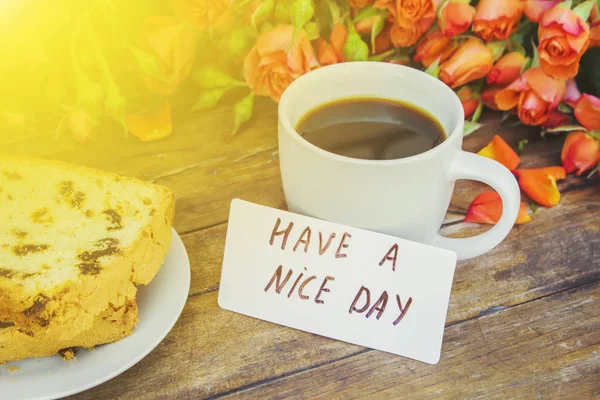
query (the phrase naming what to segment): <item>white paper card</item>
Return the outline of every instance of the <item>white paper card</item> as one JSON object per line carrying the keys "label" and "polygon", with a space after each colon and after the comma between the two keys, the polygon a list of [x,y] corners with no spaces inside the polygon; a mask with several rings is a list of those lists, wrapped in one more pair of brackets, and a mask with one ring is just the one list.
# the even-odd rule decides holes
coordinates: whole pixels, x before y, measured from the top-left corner
{"label": "white paper card", "polygon": [[432,364],[440,360],[443,334],[457,255],[449,251],[377,233],[345,226],[258,205],[236,199],[232,201],[227,234],[218,304],[224,309],[331,338],[408,357]]}

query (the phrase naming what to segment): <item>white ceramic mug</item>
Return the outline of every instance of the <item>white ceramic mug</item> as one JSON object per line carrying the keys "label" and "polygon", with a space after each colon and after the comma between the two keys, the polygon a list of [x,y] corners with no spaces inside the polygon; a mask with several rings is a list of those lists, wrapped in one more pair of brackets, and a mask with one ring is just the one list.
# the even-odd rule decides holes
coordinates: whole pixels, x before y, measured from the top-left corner
{"label": "white ceramic mug", "polygon": [[[516,220],[520,204],[520,193],[518,185],[512,174],[498,162],[461,150],[463,138],[463,108],[456,94],[442,82],[416,69],[382,62],[351,62],[322,67],[303,76],[292,83],[282,96],[279,106],[279,145],[281,174],[286,200],[290,211],[356,227],[388,234],[454,251],[460,259],[467,259],[483,254],[498,245],[509,233]],[[438,119],[448,136],[444,142],[429,151],[410,157],[392,160],[363,160],[337,155],[317,147],[305,140],[296,132],[295,127],[302,117],[319,106],[334,100],[362,96],[405,101],[427,111]],[[483,182],[491,186],[500,194],[503,204],[502,218],[492,229],[478,236],[460,239],[447,238],[440,235],[439,231],[449,206],[455,183],[459,179],[469,179]]]}

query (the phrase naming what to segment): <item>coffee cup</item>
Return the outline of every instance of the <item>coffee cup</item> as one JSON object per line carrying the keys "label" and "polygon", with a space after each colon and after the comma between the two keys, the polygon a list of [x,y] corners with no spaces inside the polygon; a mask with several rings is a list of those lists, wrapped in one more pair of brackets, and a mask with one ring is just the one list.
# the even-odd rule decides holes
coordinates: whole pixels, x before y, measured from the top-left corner
{"label": "coffee cup", "polygon": [[[462,260],[482,255],[498,245],[508,235],[516,220],[520,205],[520,190],[512,173],[496,161],[462,150],[464,122],[462,105],[456,94],[442,82],[419,70],[389,63],[375,62],[349,62],[319,68],[296,79],[284,92],[279,103],[278,132],[281,178],[289,211],[334,222],[387,234],[451,250]],[[408,103],[433,115],[443,127],[447,137],[442,143],[427,151],[410,157],[388,160],[367,160],[342,156],[322,149],[305,140],[296,130],[296,126],[306,114],[324,104],[356,97],[371,97]],[[503,204],[503,213],[498,223],[485,233],[470,238],[446,238],[439,233],[449,206],[456,181],[463,179],[485,182],[500,194]]]}

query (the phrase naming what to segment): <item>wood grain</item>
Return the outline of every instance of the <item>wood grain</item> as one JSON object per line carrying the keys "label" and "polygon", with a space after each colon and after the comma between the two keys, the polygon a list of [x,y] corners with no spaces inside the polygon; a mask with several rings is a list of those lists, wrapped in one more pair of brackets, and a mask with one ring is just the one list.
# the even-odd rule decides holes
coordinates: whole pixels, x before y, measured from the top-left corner
{"label": "wood grain", "polygon": [[[173,188],[177,198],[176,228],[181,233],[191,259],[192,281],[189,302],[174,329],[153,352],[133,368],[109,382],[72,398],[140,398],[189,399],[230,396],[257,398],[354,397],[398,398],[408,393],[424,397],[459,398],[533,398],[586,398],[598,394],[600,324],[598,311],[600,271],[600,180],[571,177],[558,184],[564,195],[558,207],[538,210],[531,223],[514,228],[507,240],[487,255],[458,264],[452,292],[441,364],[435,367],[282,327],[221,310],[216,303],[230,200],[236,197],[278,208],[286,208],[279,176],[276,127],[276,109],[271,101],[262,99],[257,102],[256,118],[236,137],[230,137],[231,109],[223,106],[208,114],[175,113],[175,134],[159,142],[143,144],[114,132],[103,133],[92,146],[77,145],[67,136],[53,142],[50,134],[24,139],[0,137],[1,151],[63,160],[96,167],[157,182]],[[514,148],[523,137],[530,141],[521,157],[523,168],[559,165],[561,138],[540,139],[537,129],[501,126],[496,115],[486,119],[486,128],[466,139],[464,149],[477,152],[498,132]],[[461,238],[485,231],[490,227],[463,223],[464,213],[474,197],[488,187],[477,182],[459,182],[442,233]]]}

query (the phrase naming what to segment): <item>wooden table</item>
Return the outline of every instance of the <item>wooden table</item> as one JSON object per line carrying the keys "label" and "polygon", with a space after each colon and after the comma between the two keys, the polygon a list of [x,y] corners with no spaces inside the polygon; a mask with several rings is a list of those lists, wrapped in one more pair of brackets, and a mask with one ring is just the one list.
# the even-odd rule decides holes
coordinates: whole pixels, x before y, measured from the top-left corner
{"label": "wooden table", "polygon": [[[276,106],[268,99],[257,99],[255,117],[238,136],[231,137],[232,109],[224,106],[204,115],[176,112],[174,116],[174,135],[164,140],[144,145],[133,138],[125,139],[120,132],[101,134],[93,145],[78,146],[68,137],[53,143],[50,135],[34,139],[2,138],[11,153],[32,154],[94,166],[170,186],[177,195],[176,227],[186,245],[191,261],[192,281],[189,299],[178,323],[164,341],[146,358],[118,377],[73,399],[94,399],[301,398],[525,398],[587,399],[600,397],[600,179],[569,178],[558,185],[563,195],[558,207],[538,210],[529,224],[515,227],[506,241],[486,255],[458,264],[450,301],[441,361],[438,365],[430,365],[271,324],[219,309],[217,303],[221,266],[230,200],[236,197],[273,207],[286,208],[279,175],[276,127]],[[522,155],[522,167],[558,165],[562,138],[541,139],[537,129],[499,127],[498,115],[491,117],[485,129],[466,139],[465,150],[477,151],[499,132],[514,148],[523,137],[530,141]],[[486,185],[460,181],[442,232],[452,236],[469,236],[489,228],[462,222],[467,206]]]}

